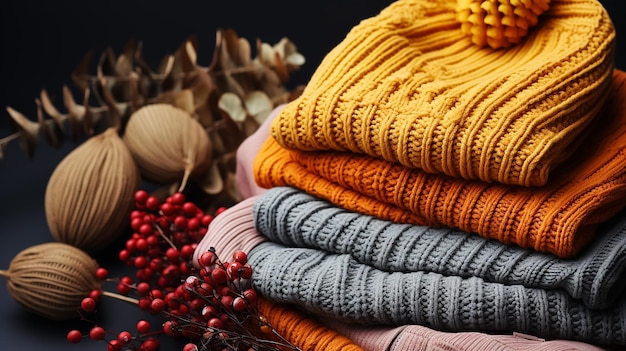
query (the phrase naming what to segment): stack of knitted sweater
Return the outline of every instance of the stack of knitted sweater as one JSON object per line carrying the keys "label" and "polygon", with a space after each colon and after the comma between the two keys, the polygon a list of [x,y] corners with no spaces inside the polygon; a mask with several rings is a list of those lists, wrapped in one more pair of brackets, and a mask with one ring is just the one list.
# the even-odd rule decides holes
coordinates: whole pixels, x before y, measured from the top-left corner
{"label": "stack of knitted sweater", "polygon": [[[626,344],[626,215],[626,80],[626,73],[613,68],[614,31],[608,14],[596,0],[520,1],[514,13],[522,17],[525,3],[538,19],[522,39],[498,27],[507,18],[494,18],[487,1],[397,0],[375,16],[359,23],[324,59],[299,99],[276,109],[238,151],[238,187],[245,199],[216,218],[195,254],[214,246],[222,256],[244,248],[254,269],[252,284],[275,311],[293,308],[320,325],[315,327],[334,337],[304,343],[295,325],[282,331],[305,348],[389,350],[597,350]],[[496,28],[481,27],[477,16]],[[331,347],[330,340],[342,342]]]}

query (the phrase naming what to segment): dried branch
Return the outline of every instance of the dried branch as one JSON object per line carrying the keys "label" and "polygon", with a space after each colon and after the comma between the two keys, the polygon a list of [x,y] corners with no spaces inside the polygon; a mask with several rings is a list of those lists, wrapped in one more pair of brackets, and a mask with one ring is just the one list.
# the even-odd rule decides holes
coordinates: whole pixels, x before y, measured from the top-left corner
{"label": "dried branch", "polygon": [[232,184],[235,170],[234,155],[239,144],[258,128],[274,107],[292,100],[300,94],[304,87],[298,87],[290,91],[286,87],[290,74],[304,64],[304,58],[286,37],[274,45],[256,41],[257,56],[252,58],[252,47],[246,39],[239,38],[233,29],[216,31],[216,44],[210,65],[206,68],[198,63],[196,39],[190,36],[173,54],[165,56],[156,70],[152,70],[142,58],[142,44],[130,41],[118,57],[110,47],[104,51],[98,60],[95,74],[88,72],[93,52],[88,52],[70,76],[78,89],[80,98],[76,99],[68,87],[63,85],[62,103],[65,113],[58,109],[45,89],[36,100],[37,112],[36,122],[11,107],[7,107],[14,133],[0,138],[0,160],[4,158],[8,143],[19,140],[28,157],[32,158],[41,134],[50,146],[59,147],[68,136],[75,142],[83,135],[92,136],[114,125],[122,134],[130,115],[143,106],[155,103],[168,103],[187,111],[204,127],[211,141],[213,153],[212,164],[204,179],[195,184],[206,193],[221,199],[229,198],[236,202],[238,196]]}
{"label": "dried branch", "polygon": [[[114,125],[124,126],[130,115],[140,107],[150,103],[167,102],[189,110],[213,135],[222,128],[238,127],[236,133],[241,133],[248,117],[258,124],[269,114],[267,102],[271,103],[273,107],[291,100],[301,93],[301,86],[289,92],[285,86],[288,81],[290,72],[297,70],[305,61],[287,37],[272,46],[257,39],[257,57],[252,58],[250,43],[245,39],[239,38],[233,30],[217,30],[216,45],[211,64],[207,68],[198,64],[195,38],[191,37],[181,45],[173,55],[166,55],[155,72],[142,59],[142,45],[130,41],[117,58],[110,47],[105,50],[98,61],[95,75],[87,71],[94,52],[88,52],[73,72],[71,76],[81,95],[79,104],[67,86],[63,86],[63,102],[66,112],[59,112],[46,90],[42,90],[39,98],[35,100],[37,107],[37,122],[32,121],[18,111],[7,107],[14,133],[0,139],[0,150],[5,150],[8,143],[18,139],[29,157],[33,157],[39,134],[43,133],[48,144],[57,148],[68,135],[75,141],[83,134],[90,136]],[[219,104],[220,98],[227,92],[230,100],[236,95],[243,104],[229,111],[230,104]],[[219,123],[225,118],[231,119],[233,123]],[[0,160],[5,155],[0,151]],[[64,124],[69,123],[69,131]]]}

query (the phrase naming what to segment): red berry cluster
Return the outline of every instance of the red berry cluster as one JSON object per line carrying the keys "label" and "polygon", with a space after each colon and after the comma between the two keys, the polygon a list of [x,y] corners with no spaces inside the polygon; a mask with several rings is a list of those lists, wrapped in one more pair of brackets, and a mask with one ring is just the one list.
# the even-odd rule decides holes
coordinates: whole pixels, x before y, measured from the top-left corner
{"label": "red berry cluster", "polygon": [[[137,304],[139,308],[153,314],[161,314],[166,320],[158,330],[150,331],[150,324],[145,319],[138,322],[136,335],[126,331],[116,333],[108,332],[96,323],[89,333],[91,340],[105,340],[109,351],[133,350],[156,351],[159,347],[157,335],[161,334],[190,341],[183,347],[183,351],[233,350],[298,350],[294,346],[282,339],[257,311],[255,304],[257,296],[250,282],[252,271],[245,252],[235,251],[232,262],[221,261],[213,248],[201,255],[197,267],[190,261],[198,244],[215,216],[205,213],[193,203],[186,200],[182,193],[175,193],[162,202],[140,189],[134,196],[136,207],[130,214],[132,234],[119,254],[119,259],[135,269],[135,279],[127,275],[117,279],[108,279],[106,269],[100,268],[96,273],[97,278],[117,282],[117,294],[95,290],[83,300],[80,307],[83,315],[95,312],[97,303],[102,295],[115,296]],[[77,343],[84,337],[78,330],[72,330],[67,335],[68,342]],[[216,216],[226,208],[217,208]],[[107,332],[114,336],[106,341]]]}
{"label": "red berry cluster", "polygon": [[[213,219],[212,215],[206,214],[192,202],[186,201],[185,195],[179,192],[168,197],[162,204],[157,197],[150,195],[145,190],[138,190],[134,196],[136,207],[130,214],[130,225],[133,231],[131,238],[126,241],[126,247],[119,252],[119,259],[128,265],[136,268],[136,278],[140,281],[146,282],[154,280],[161,289],[178,285],[182,276],[189,273],[189,261],[193,254],[197,245],[205,234],[208,226]],[[122,293],[127,289],[127,285],[122,282],[117,289]]]}
{"label": "red berry cluster", "polygon": [[167,295],[164,300],[168,310],[168,319],[164,325],[165,333],[174,337],[181,336],[192,341],[185,346],[184,350],[276,350],[278,343],[273,341],[269,343],[260,338],[260,334],[272,331],[271,327],[259,316],[255,305],[258,294],[249,286],[252,269],[248,263],[246,252],[238,251],[234,253],[232,262],[220,261],[213,248],[202,254],[199,259],[200,269],[197,275],[190,275],[174,292]]}

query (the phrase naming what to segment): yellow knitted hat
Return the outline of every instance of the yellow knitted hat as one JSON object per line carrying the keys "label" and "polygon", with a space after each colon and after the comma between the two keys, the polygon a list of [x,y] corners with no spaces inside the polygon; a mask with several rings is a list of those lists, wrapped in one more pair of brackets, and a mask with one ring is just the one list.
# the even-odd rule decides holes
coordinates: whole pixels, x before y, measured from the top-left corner
{"label": "yellow knitted hat", "polygon": [[[521,7],[530,1],[518,0],[497,0],[502,4],[519,4],[503,7],[509,13],[495,16],[493,4],[482,7],[470,4],[465,10],[456,0],[398,0],[373,17],[363,20],[350,31],[341,43],[328,53],[312,77],[301,97],[289,104],[272,124],[271,134],[281,146],[304,151],[333,150],[361,153],[432,173],[442,173],[461,178],[528,186],[545,185],[552,169],[568,158],[575,140],[592,121],[602,103],[611,78],[615,32],[607,12],[597,0],[553,0],[543,14],[539,5]],[[517,29],[506,28],[507,23],[520,24]],[[528,10],[537,17],[536,26]],[[494,45],[498,49],[473,43]]]}

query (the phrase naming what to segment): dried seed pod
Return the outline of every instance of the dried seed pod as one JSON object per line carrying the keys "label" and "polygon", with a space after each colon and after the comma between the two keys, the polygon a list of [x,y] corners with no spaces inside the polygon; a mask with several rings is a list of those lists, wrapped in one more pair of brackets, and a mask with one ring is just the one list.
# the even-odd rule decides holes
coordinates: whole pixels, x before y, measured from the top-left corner
{"label": "dried seed pod", "polygon": [[7,289],[12,298],[26,309],[36,314],[52,320],[66,320],[79,317],[80,304],[83,298],[88,297],[92,290],[102,288],[102,281],[96,278],[96,271],[99,266],[95,260],[85,252],[71,245],[59,242],[50,242],[29,247],[19,253],[14,257],[6,271],[0,271],[0,276],[7,278]]}
{"label": "dried seed pod", "polygon": [[212,147],[207,133],[199,122],[194,119],[191,115],[183,110],[168,104],[159,103],[144,106],[132,114],[127,124],[123,138],[136,161],[144,178],[152,182],[163,184],[181,181],[181,191],[190,177],[205,172],[211,163]]}
{"label": "dried seed pod", "polygon": [[117,239],[129,226],[129,214],[134,207],[134,193],[140,186],[140,173],[128,149],[114,128],[110,128],[102,133],[91,137],[71,152],[57,165],[48,182],[45,195],[45,212],[50,231],[55,240],[73,245],[88,252],[94,252],[104,249]]}

